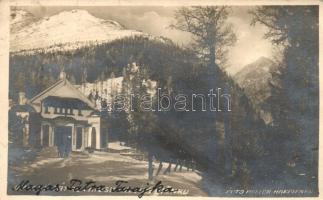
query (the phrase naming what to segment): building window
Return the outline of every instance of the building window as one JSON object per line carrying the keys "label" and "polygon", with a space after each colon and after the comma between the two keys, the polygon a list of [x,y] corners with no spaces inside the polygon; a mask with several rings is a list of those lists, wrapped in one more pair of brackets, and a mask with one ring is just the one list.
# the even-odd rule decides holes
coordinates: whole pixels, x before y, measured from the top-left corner
{"label": "building window", "polygon": [[70,108],[69,110],[70,112],[69,113],[70,115],[74,115],[73,110],[73,108]]}
{"label": "building window", "polygon": [[65,110],[64,114],[67,115],[69,114],[69,108],[64,108],[64,112]]}
{"label": "building window", "polygon": [[77,127],[76,130],[76,149],[80,149],[82,146],[83,137],[82,136],[82,127]]}
{"label": "building window", "polygon": [[54,107],[54,114],[58,114],[58,108],[56,107]]}
{"label": "building window", "polygon": [[80,116],[84,116],[82,114],[82,110],[80,109],[78,109],[78,115]]}
{"label": "building window", "polygon": [[51,113],[49,111],[49,106],[45,106],[45,113],[47,114]]}

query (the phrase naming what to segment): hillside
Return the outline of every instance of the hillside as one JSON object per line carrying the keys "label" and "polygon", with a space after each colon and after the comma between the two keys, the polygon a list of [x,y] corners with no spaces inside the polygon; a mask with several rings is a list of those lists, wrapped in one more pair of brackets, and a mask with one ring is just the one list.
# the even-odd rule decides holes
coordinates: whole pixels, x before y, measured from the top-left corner
{"label": "hillside", "polygon": [[10,21],[10,31],[11,33],[15,33],[21,30],[25,27],[39,20],[39,19],[32,14],[24,10],[19,10],[19,9],[17,10],[11,10]]}
{"label": "hillside", "polygon": [[244,89],[245,92],[252,102],[257,110],[258,110],[261,116],[265,120],[266,124],[271,122],[271,116],[266,107],[265,101],[271,94],[269,83],[272,79],[271,72],[275,67],[275,63],[271,60],[265,57],[261,57],[254,62],[249,64],[244,67],[234,76],[234,80],[237,82],[240,87]]}

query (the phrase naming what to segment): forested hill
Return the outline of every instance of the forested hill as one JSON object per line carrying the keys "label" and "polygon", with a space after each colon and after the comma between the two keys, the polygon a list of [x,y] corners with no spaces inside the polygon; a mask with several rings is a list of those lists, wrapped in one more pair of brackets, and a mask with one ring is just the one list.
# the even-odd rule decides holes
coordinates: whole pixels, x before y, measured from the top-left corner
{"label": "forested hill", "polygon": [[155,80],[162,81],[170,76],[177,77],[185,77],[189,74],[196,73],[199,67],[199,62],[192,52],[183,49],[166,40],[152,39],[145,37],[138,36],[136,37],[131,37],[115,40],[109,43],[97,44],[76,49],[72,51],[50,52],[39,52],[35,54],[11,53],[10,58],[10,94],[10,98],[15,98],[18,91],[26,91],[28,97],[31,97],[57,80],[59,72],[64,68],[70,81],[80,84],[82,81],[93,82],[97,80],[109,78],[112,72],[117,76],[121,76],[124,67],[133,62],[149,67],[149,76]]}

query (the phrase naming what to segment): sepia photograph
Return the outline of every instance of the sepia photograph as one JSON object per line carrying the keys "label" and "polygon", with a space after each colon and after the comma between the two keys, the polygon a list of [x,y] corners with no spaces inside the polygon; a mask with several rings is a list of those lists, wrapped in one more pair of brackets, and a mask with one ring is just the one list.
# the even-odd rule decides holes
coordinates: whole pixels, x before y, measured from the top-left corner
{"label": "sepia photograph", "polygon": [[8,99],[8,109],[3,113],[8,117],[6,145],[7,155],[0,154],[7,159],[5,181],[7,197],[20,195],[37,196],[122,196],[143,198],[147,196],[186,197],[319,197],[319,189],[319,2],[310,4],[262,5],[219,5],[215,4],[135,5],[46,5],[39,4],[29,5],[9,4],[9,43],[8,94],[0,99]]}

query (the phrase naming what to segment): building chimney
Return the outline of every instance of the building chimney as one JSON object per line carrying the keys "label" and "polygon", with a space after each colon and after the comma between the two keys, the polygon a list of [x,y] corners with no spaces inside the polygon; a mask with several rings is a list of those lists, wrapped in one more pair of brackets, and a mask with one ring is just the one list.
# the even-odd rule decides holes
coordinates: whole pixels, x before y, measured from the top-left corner
{"label": "building chimney", "polygon": [[25,92],[19,92],[19,97],[18,101],[19,105],[25,105],[27,100],[25,94]]}

